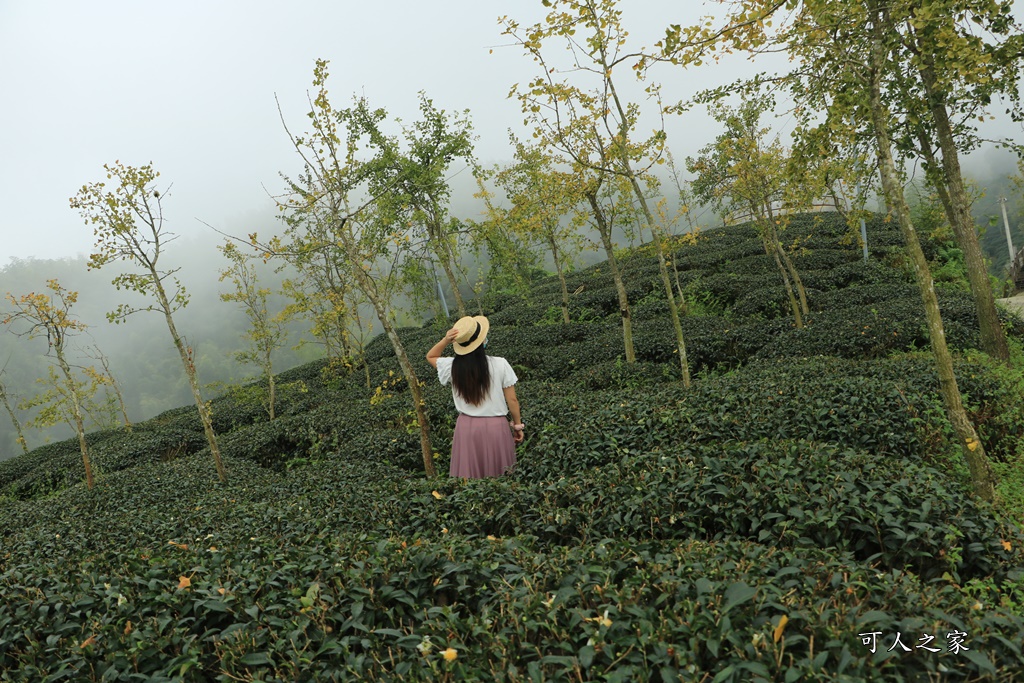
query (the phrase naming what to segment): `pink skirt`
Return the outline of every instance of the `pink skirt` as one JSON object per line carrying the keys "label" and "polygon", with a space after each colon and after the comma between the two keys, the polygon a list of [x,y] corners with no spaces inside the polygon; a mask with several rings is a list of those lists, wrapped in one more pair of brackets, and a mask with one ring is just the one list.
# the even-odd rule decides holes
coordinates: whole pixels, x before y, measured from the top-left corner
{"label": "pink skirt", "polygon": [[460,413],[454,430],[450,471],[450,476],[464,478],[478,478],[500,476],[512,468],[516,462],[515,445],[507,417],[474,417]]}

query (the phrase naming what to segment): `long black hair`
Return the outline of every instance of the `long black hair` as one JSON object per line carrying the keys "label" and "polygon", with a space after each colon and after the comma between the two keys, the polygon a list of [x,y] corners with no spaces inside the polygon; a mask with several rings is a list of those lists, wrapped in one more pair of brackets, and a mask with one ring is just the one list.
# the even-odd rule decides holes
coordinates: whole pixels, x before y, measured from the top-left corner
{"label": "long black hair", "polygon": [[487,398],[490,388],[490,373],[484,344],[467,354],[455,355],[452,366],[452,380],[453,388],[463,400],[472,405],[479,405]]}

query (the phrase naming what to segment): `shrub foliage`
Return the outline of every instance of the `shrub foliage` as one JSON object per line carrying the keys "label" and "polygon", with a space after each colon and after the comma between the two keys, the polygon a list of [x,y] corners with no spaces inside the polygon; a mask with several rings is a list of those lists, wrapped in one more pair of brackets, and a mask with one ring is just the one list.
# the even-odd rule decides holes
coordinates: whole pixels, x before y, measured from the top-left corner
{"label": "shrub foliage", "polygon": [[[261,408],[259,385],[228,392],[211,404],[232,482],[218,485],[194,409],[172,410],[129,431],[114,430],[89,436],[100,476],[95,491],[85,489],[75,442],[51,444],[0,464],[0,681],[116,680],[436,680],[581,681],[1011,680],[1024,670],[1024,537],[1012,519],[973,500],[941,405],[914,286],[895,256],[900,236],[882,220],[870,222],[868,263],[842,220],[820,215],[793,217],[790,231],[813,311],[804,330],[793,329],[777,274],[749,225],[714,231],[673,249],[694,386],[683,389],[656,261],[643,247],[622,260],[634,312],[637,364],[622,361],[617,298],[604,263],[569,276],[571,324],[547,316],[561,298],[556,280],[541,281],[530,299],[490,292],[482,304],[492,321],[491,348],[514,364],[528,433],[512,475],[484,481],[423,480],[416,425],[390,344],[379,337],[366,347],[367,372],[318,361],[280,374],[277,382],[290,386],[272,422]],[[970,300],[952,288],[941,295],[949,340],[959,350],[956,375],[987,452],[1009,471],[1023,456],[1024,414],[1013,374],[980,354]],[[455,417],[449,389],[432,382],[424,387],[439,468],[444,470]],[[399,330],[408,348],[426,350],[441,335],[439,324]],[[1007,315],[1011,335],[1024,337],[1024,322]],[[930,634],[937,652],[917,647]]]}

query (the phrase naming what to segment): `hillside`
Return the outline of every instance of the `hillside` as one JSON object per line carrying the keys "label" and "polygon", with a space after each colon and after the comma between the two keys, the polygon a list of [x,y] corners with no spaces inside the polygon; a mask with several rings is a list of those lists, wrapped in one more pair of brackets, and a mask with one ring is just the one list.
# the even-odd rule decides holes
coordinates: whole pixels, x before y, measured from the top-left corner
{"label": "hillside", "polygon": [[[1001,482],[1002,505],[993,510],[970,497],[965,464],[941,409],[918,296],[901,253],[899,231],[880,218],[869,223],[869,263],[835,215],[795,216],[783,239],[802,246],[794,258],[809,291],[810,323],[795,330],[775,267],[749,225],[709,231],[673,254],[689,313],[682,319],[695,384],[683,388],[656,259],[642,248],[624,257],[639,362],[624,364],[617,300],[606,263],[572,274],[572,324],[559,324],[557,280],[539,282],[530,300],[495,294],[482,304],[492,323],[489,348],[513,363],[527,432],[514,476],[471,482],[424,478],[412,408],[388,340],[377,337],[366,350],[372,379],[320,361],[280,374],[287,388],[275,422],[266,421],[257,387],[237,387],[212,403],[230,483],[219,486],[194,407],[176,408],[134,428],[89,435],[99,483],[87,491],[76,441],[51,444],[0,464],[0,681],[224,680],[582,681],[1011,680],[1024,672],[1024,535],[1016,524],[1024,510],[1022,320],[1003,311],[1017,354],[1012,372],[980,354],[970,296],[952,280],[938,294],[962,392]],[[442,324],[401,330],[424,385],[439,473],[445,471],[455,416],[449,389],[439,386],[422,355],[443,333]]]}

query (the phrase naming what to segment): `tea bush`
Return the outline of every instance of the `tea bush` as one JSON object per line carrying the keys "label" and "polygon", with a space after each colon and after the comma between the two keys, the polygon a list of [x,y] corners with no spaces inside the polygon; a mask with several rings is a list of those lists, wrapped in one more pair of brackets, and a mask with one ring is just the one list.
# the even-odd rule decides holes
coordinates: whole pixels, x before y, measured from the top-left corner
{"label": "tea bush", "polygon": [[[98,473],[96,489],[85,489],[77,439],[51,444],[0,464],[0,680],[607,680],[1014,680],[1024,669],[1024,536],[1015,524],[974,499],[940,399],[925,335],[919,297],[897,249],[903,242],[895,226],[878,217],[867,223],[872,260],[864,264],[855,234],[839,215],[789,216],[783,235],[807,288],[811,311],[805,329],[795,329],[775,266],[750,224],[678,239],[669,247],[684,297],[682,322],[693,383],[684,389],[657,260],[647,244],[620,261],[632,305],[637,364],[625,364],[617,296],[607,263],[569,273],[571,324],[561,324],[561,285],[552,276],[526,295],[488,292],[481,300],[492,323],[489,351],[510,359],[528,431],[513,474],[488,481],[424,480],[418,426],[405,379],[389,341],[380,335],[365,347],[366,366],[319,361],[278,374],[278,383],[301,388],[283,394],[274,421],[262,410],[260,382],[230,389],[211,404],[230,481],[219,484],[194,407],[185,406],[133,427],[88,435]],[[980,353],[971,301],[960,292],[939,291],[966,408],[991,459],[1006,473],[1019,465],[1024,432],[1019,376]],[[397,330],[420,379],[439,471],[444,474],[457,411],[424,357],[450,320]],[[938,653],[914,648],[923,634],[937,636]],[[1003,313],[1011,336],[1024,337],[1024,322]],[[965,632],[967,651],[947,647],[952,632]],[[914,651],[895,655],[897,632]],[[863,642],[865,632],[879,636],[875,653]]]}
{"label": "tea bush", "polygon": [[[435,529],[415,539],[387,539],[356,532],[324,533],[334,525],[319,516],[292,513],[311,501],[292,497],[288,514],[273,514],[273,502],[236,509],[236,534],[207,536],[182,519],[177,527],[198,536],[173,535],[126,552],[110,543],[83,566],[40,561],[41,574],[22,564],[0,576],[6,600],[0,606],[0,667],[27,679],[41,679],[67,671],[87,672],[89,678],[140,676],[193,681],[269,677],[303,680],[340,678],[432,680],[447,675],[462,679],[524,680],[532,674],[554,679],[671,680],[709,675],[725,682],[800,676],[904,679],[951,669],[966,677],[1009,675],[1021,667],[1022,618],[991,605],[983,609],[948,582],[923,583],[912,574],[867,567],[848,553],[806,549],[795,551],[739,541],[670,541],[599,538],[585,545],[547,546],[531,535],[494,539]],[[898,631],[913,645],[920,634],[938,635],[940,652],[900,657],[884,650]],[[416,485],[436,507],[501,482],[480,482],[459,487],[439,501]],[[946,651],[943,635],[954,630],[965,633],[974,656]],[[348,482],[322,469],[335,485],[347,483],[365,496],[368,477]],[[872,655],[859,633],[878,632],[882,644]],[[50,540],[51,553],[58,556],[70,546]],[[294,483],[293,495],[320,477]],[[456,655],[448,661],[441,653],[450,647]]]}
{"label": "tea bush", "polygon": [[982,577],[999,581],[1023,577],[1017,565],[1024,535],[1011,525],[995,521],[963,493],[944,484],[944,474],[908,459],[797,442],[759,442],[692,445],[612,458],[581,471],[537,485],[537,468],[522,467],[514,482],[490,481],[470,486],[453,483],[438,489],[445,496],[439,501],[428,495],[397,498],[385,524],[403,538],[436,535],[443,529],[472,536],[533,536],[543,545],[591,544],[603,538],[641,540],[748,540],[783,548],[831,548],[848,552],[866,564],[912,572],[927,581],[945,576],[956,582]]}
{"label": "tea bush", "polygon": [[[717,443],[728,440],[800,439],[910,458],[947,458],[943,437],[951,428],[943,422],[936,371],[929,358],[924,355],[872,362],[822,358],[761,361],[725,375],[701,379],[686,391],[677,383],[648,383],[640,393],[635,390],[575,392],[527,384],[520,393],[529,397],[528,411],[533,427],[527,444],[545,454],[536,477],[543,479],[610,461],[622,455],[694,442]],[[1000,369],[978,361],[960,361],[955,368],[970,416],[975,424],[986,449],[995,459],[1009,459],[1024,436],[1024,423],[1013,399],[1015,388],[1002,382]]]}

